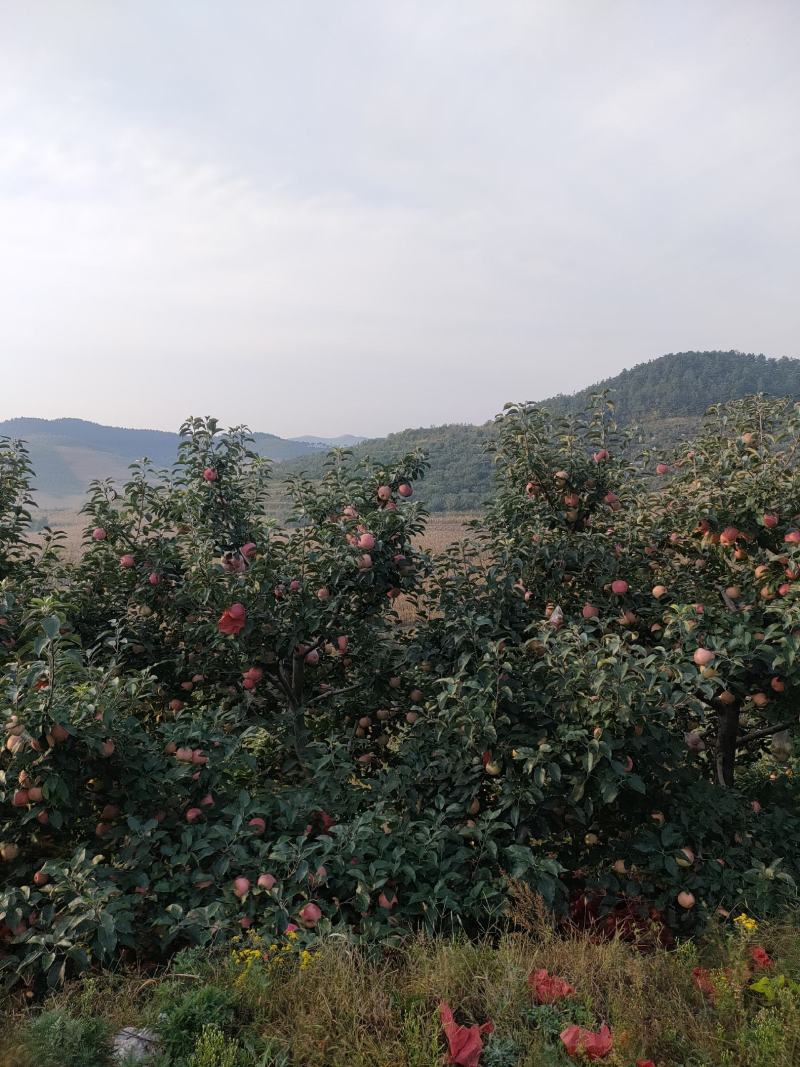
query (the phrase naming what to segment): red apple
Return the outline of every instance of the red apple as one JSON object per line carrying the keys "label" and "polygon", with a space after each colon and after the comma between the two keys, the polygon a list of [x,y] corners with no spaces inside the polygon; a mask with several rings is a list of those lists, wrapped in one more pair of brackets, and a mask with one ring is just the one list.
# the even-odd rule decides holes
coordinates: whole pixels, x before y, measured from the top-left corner
{"label": "red apple", "polygon": [[204,469],[202,477],[205,481],[209,482],[213,482],[217,480],[218,476],[218,472],[214,468],[208,467]]}
{"label": "red apple", "polygon": [[105,528],[101,527],[97,527],[93,529],[91,537],[95,541],[100,541],[105,540],[107,536],[107,532]]}
{"label": "red apple", "polygon": [[128,569],[134,567],[135,563],[135,559],[133,555],[128,553],[121,556],[119,560],[119,565],[124,569]]}
{"label": "red apple", "polygon": [[266,823],[264,819],[260,817],[253,817],[248,821],[248,825],[252,830],[253,833],[260,835],[264,833],[266,828]]}
{"label": "red apple", "polygon": [[623,595],[628,592],[629,586],[627,581],[621,579],[617,579],[611,582],[611,591],[617,595]]}
{"label": "red apple", "polygon": [[250,888],[250,880],[243,876],[239,876],[233,880],[233,892],[240,900],[247,894]]}
{"label": "red apple", "polygon": [[299,918],[302,925],[308,928],[314,927],[318,922],[323,914],[320,909],[315,903],[309,902],[300,909],[299,913]]}
{"label": "red apple", "polygon": [[407,483],[401,483],[398,487],[398,493],[401,497],[406,498],[410,497],[413,493],[413,489],[411,485]]}
{"label": "red apple", "polygon": [[715,653],[708,649],[702,647],[698,647],[693,654],[693,660],[696,665],[700,667],[704,667],[710,664],[715,659]]}
{"label": "red apple", "polygon": [[271,873],[263,873],[258,876],[257,883],[258,887],[268,890],[272,889],[276,883],[276,879]]}

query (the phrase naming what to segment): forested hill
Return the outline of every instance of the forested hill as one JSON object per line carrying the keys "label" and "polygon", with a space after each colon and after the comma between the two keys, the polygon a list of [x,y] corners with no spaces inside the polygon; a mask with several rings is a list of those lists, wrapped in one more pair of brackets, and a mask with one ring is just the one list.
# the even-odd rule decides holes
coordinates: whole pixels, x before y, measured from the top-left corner
{"label": "forested hill", "polygon": [[[558,412],[580,411],[589,404],[591,395],[605,389],[616,403],[619,422],[640,424],[646,439],[666,447],[696,432],[702,414],[713,404],[761,392],[772,395],[800,398],[800,360],[742,353],[710,351],[669,354],[641,364],[569,396],[561,395],[541,401],[542,406]],[[481,425],[449,425],[408,430],[362,443],[351,451],[355,460],[366,455],[386,462],[420,447],[429,455],[432,468],[417,494],[432,511],[470,511],[478,509],[492,492],[492,462],[482,449],[494,430],[491,422]],[[305,470],[313,477],[322,473],[323,457],[315,456],[291,461],[280,468],[280,474]],[[519,392],[524,396],[526,386],[522,382]]]}
{"label": "forested hill", "polygon": [[618,416],[621,422],[702,415],[710,405],[758,393],[800,398],[800,360],[791,358],[771,359],[765,356],[731,351],[691,352],[669,354],[638,365],[569,396],[561,394],[542,403],[553,411],[580,411],[588,404],[592,394],[604,389],[612,390]]}
{"label": "forested hill", "polygon": [[[355,460],[368,456],[382,462],[390,462],[418,448],[424,449],[431,466],[423,482],[419,484],[416,496],[432,510],[464,512],[478,510],[488,496],[492,482],[492,460],[485,452],[485,445],[491,435],[493,426],[489,423],[484,425],[454,424],[428,428],[410,429],[381,438],[364,442],[350,451]],[[313,477],[319,476],[323,471],[324,456],[289,461],[276,471],[276,477],[303,470]]]}

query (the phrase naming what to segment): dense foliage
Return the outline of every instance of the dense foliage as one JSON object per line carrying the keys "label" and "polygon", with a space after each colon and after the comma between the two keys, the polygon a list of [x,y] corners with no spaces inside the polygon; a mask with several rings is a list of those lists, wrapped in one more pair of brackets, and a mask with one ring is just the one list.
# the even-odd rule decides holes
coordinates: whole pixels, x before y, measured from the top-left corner
{"label": "dense foliage", "polygon": [[[335,929],[354,941],[395,940],[414,927],[474,932],[504,921],[510,892],[536,892],[557,914],[636,937],[655,936],[664,943],[694,930],[712,910],[776,912],[794,898],[800,821],[792,773],[800,638],[800,476],[796,470],[800,409],[760,396],[713,412],[701,437],[674,455],[635,460],[608,404],[585,416],[553,418],[534,405],[510,406],[495,423],[496,499],[469,540],[433,560],[415,549],[425,513],[413,499],[427,460],[414,451],[384,466],[331,456],[322,480],[291,479],[292,521],[278,528],[266,516],[271,471],[242,428],[222,432],[213,420],[187,420],[176,464],[167,474],[136,463],[126,484],[95,483],[86,506],[85,553],[74,565],[60,560],[55,539],[27,545],[29,463],[22,445],[6,440],[0,449],[0,667],[6,740],[0,760],[1,941],[6,979],[57,984],[67,972],[126,953],[154,959],[185,943],[211,944],[244,929]],[[394,606],[400,596],[417,606],[415,626],[400,627]]]}

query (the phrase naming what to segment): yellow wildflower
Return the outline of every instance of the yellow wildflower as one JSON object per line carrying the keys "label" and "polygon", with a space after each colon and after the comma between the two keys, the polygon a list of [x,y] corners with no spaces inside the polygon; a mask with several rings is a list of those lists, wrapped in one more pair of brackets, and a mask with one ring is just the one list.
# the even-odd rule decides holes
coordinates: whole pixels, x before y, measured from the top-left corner
{"label": "yellow wildflower", "polygon": [[758,922],[753,918],[744,913],[735,916],[734,922],[742,932],[752,932],[756,930],[758,926]]}

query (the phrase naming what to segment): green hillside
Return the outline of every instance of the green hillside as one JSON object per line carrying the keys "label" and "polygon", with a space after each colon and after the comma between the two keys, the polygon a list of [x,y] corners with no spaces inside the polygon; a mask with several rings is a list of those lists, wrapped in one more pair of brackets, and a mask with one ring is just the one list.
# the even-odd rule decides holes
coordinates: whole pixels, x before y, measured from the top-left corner
{"label": "green hillside", "polygon": [[619,419],[626,423],[657,418],[701,416],[710,405],[760,393],[800,398],[800,360],[787,358],[771,359],[765,356],[738,352],[690,352],[665,355],[641,364],[569,396],[561,395],[542,402],[552,410],[562,412],[581,411],[589,401],[591,394],[603,389],[612,389]]}
{"label": "green hillside", "polygon": [[[94,479],[106,478],[123,479],[127,476],[129,464],[146,456],[158,467],[169,467],[174,462],[180,438],[177,433],[155,430],[112,427],[77,419],[58,419],[16,418],[0,423],[0,436],[20,438],[27,442],[36,474],[36,487],[40,503],[48,507],[54,504],[70,504],[83,498],[88,484]],[[285,440],[272,434],[255,433],[255,448],[263,455],[278,462],[305,455],[320,453],[320,447],[309,443]]]}
{"label": "green hillside", "polygon": [[[621,423],[640,426],[643,440],[666,448],[696,432],[701,415],[713,404],[757,393],[800,398],[800,359],[771,359],[762,355],[713,351],[669,354],[641,364],[569,396],[561,395],[541,401],[542,405],[562,413],[581,411],[589,404],[592,393],[609,389]],[[351,450],[354,461],[368,455],[379,461],[389,461],[413,449],[422,448],[431,459],[431,469],[417,496],[433,511],[470,511],[479,508],[491,493],[493,465],[482,449],[493,432],[492,422],[481,426],[453,425],[405,430],[384,438],[367,441]],[[304,470],[314,477],[322,471],[323,458],[318,455],[288,462],[280,473]]]}

